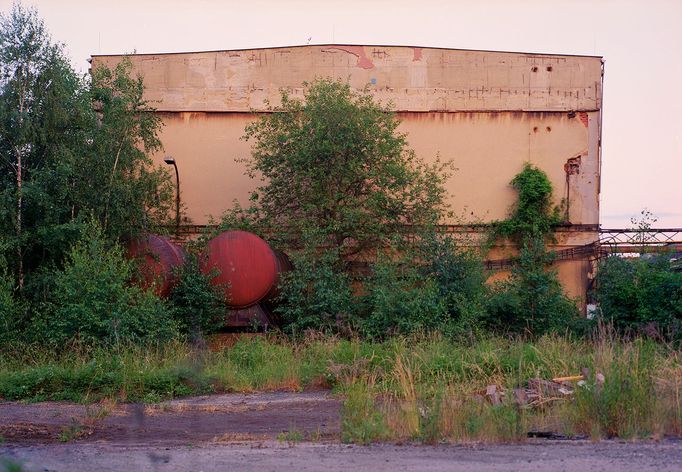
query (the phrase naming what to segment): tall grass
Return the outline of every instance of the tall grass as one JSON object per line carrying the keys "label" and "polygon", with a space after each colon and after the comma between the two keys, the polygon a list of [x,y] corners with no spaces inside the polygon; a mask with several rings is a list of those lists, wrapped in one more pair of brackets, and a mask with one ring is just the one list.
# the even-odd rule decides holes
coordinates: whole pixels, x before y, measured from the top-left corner
{"label": "tall grass", "polygon": [[[5,347],[0,353],[0,397],[9,400],[68,400],[90,403],[105,398],[117,401],[143,401],[152,403],[179,396],[219,392],[250,392],[264,390],[296,391],[309,388],[331,388],[345,400],[342,410],[342,440],[363,443],[378,440],[410,440],[430,442],[523,441],[529,431],[550,431],[569,436],[639,438],[682,434],[682,355],[673,347],[644,340],[622,340],[608,331],[591,340],[552,335],[533,341],[495,337],[462,342],[436,335],[395,338],[379,343],[312,335],[300,343],[275,336],[240,339],[233,347],[217,352],[200,351],[180,342],[144,347],[128,346],[105,350],[89,350],[76,345],[57,354],[36,346]],[[533,407],[517,402],[512,390],[525,387],[530,378],[546,379],[579,374],[585,370],[589,372],[583,387],[575,386],[575,394],[565,398],[549,398]],[[498,404],[493,404],[483,395],[490,384],[505,393]]]}

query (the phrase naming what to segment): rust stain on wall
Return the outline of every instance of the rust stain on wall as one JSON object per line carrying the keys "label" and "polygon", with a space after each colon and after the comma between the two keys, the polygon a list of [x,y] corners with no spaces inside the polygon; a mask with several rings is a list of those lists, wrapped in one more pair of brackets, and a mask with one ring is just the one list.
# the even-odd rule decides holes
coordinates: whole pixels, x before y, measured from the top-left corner
{"label": "rust stain on wall", "polygon": [[338,50],[343,51],[356,56],[358,59],[357,66],[364,69],[372,69],[374,65],[370,58],[366,54],[365,48],[362,46],[331,46],[325,50]]}
{"label": "rust stain on wall", "polygon": [[413,48],[413,62],[416,62],[421,61],[422,55],[422,48],[418,47],[414,47],[416,48]]}
{"label": "rust stain on wall", "polygon": [[588,114],[584,112],[580,112],[579,114],[579,118],[580,120],[587,129],[589,122]]}
{"label": "rust stain on wall", "polygon": [[564,169],[567,175],[572,175],[579,174],[580,172],[581,156],[575,156],[577,157],[569,158],[564,165]]}

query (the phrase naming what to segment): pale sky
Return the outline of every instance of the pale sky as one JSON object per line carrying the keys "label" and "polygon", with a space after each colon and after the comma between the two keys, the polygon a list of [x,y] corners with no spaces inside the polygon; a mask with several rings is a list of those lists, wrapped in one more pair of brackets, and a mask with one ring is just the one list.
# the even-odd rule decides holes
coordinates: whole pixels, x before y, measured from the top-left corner
{"label": "pale sky", "polygon": [[[605,59],[602,163],[601,224],[608,228],[630,226],[629,219],[646,207],[659,217],[656,227],[682,227],[682,0],[625,1],[621,0],[493,0],[489,1],[383,0],[253,0],[231,1],[191,0],[23,0],[25,5],[35,5],[55,40],[64,42],[75,67],[86,72],[90,54],[153,53],[287,46],[311,43],[376,44],[569,54],[600,55]],[[0,0],[0,11],[6,12],[11,8],[12,0]]]}

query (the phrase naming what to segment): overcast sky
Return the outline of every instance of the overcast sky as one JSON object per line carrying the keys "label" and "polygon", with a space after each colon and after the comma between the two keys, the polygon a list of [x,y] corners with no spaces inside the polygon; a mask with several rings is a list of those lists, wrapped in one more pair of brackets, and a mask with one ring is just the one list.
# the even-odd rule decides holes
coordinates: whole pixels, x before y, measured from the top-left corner
{"label": "overcast sky", "polygon": [[[571,54],[602,55],[605,61],[601,211],[603,227],[623,227],[645,207],[658,216],[657,227],[682,227],[682,0],[611,1],[553,0],[442,1],[430,0],[297,0],[251,0],[231,1],[187,0],[24,0],[23,4],[36,6],[55,40],[65,43],[75,66],[85,73],[90,54],[172,52],[296,45],[335,43],[398,45]],[[12,0],[0,0],[0,10],[6,12],[11,8]]]}

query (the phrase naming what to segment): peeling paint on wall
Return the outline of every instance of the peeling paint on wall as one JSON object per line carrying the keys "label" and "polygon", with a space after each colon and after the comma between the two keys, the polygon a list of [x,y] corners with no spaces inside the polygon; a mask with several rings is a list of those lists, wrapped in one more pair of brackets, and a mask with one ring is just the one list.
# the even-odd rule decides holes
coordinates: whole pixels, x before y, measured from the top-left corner
{"label": "peeling paint on wall", "polygon": [[[144,76],[148,87],[145,97],[163,111],[200,111],[233,112],[267,111],[267,102],[278,105],[280,89],[286,88],[295,96],[303,96],[302,83],[320,76],[348,81],[355,88],[361,89],[374,80],[377,85],[371,89],[377,100],[394,103],[396,111],[428,112],[433,111],[544,111],[589,112],[601,108],[601,61],[599,57],[560,56],[388,46],[378,47],[328,45],[248,50],[154,55],[131,55],[134,71]],[[123,56],[93,56],[92,67],[101,64],[115,65]]]}
{"label": "peeling paint on wall", "polygon": [[343,51],[358,57],[357,66],[364,69],[372,69],[374,65],[371,60],[367,57],[364,47],[360,46],[332,46],[322,50],[322,52],[327,52],[337,50]]}

